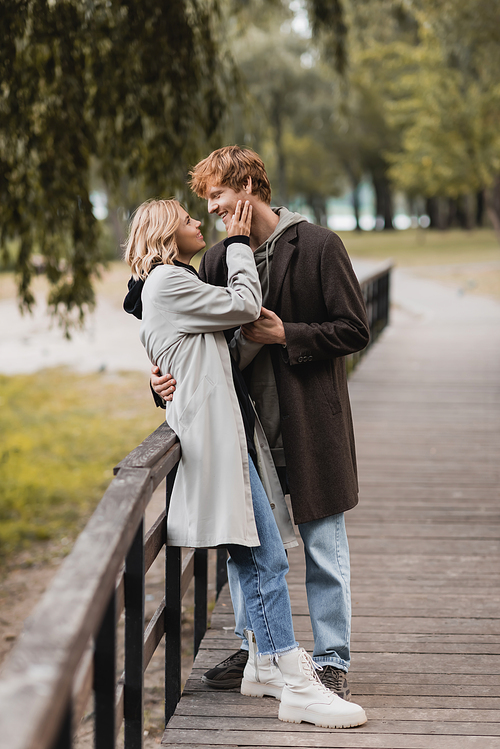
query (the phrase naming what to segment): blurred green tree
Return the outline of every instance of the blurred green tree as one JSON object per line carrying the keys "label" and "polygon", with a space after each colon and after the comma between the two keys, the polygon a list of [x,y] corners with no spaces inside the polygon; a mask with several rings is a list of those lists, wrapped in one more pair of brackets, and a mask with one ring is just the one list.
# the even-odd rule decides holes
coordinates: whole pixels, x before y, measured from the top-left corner
{"label": "blurred green tree", "polygon": [[412,45],[416,36],[416,24],[410,12],[404,10],[402,3],[392,0],[350,0],[345,3],[345,21],[348,31],[348,56],[345,77],[340,88],[342,96],[338,112],[337,147],[353,190],[354,209],[359,229],[359,208],[356,197],[362,176],[370,176],[374,190],[376,215],[382,219],[384,229],[392,229],[394,212],[393,197],[394,186],[389,171],[391,165],[387,157],[388,152],[397,152],[400,147],[400,131],[387,116],[388,91],[394,72],[386,68],[384,55],[380,53],[397,41]]}
{"label": "blurred green tree", "polygon": [[97,164],[106,184],[118,185],[121,179],[140,180],[145,195],[176,191],[181,197],[188,197],[185,185],[186,169],[214,145],[226,111],[227,89],[235,83],[231,65],[222,48],[218,0],[185,0],[168,4],[145,0],[3,0],[0,23],[0,241],[5,261],[15,242],[14,261],[22,306],[30,308],[34,300],[30,286],[36,267],[36,255],[40,257],[51,286],[49,302],[68,326],[94,303],[92,280],[102,260],[98,240],[98,229],[89,197],[91,168]]}
{"label": "blurred green tree", "polygon": [[313,38],[310,26],[299,33],[294,27],[293,13],[286,4],[265,5],[265,12],[238,18],[229,32],[230,46],[248,97],[241,102],[232,103],[228,139],[252,146],[263,155],[273,186],[273,203],[283,205],[291,201],[305,203],[313,212],[317,223],[327,224],[326,203],[328,198],[340,192],[343,179],[343,168],[336,154],[335,131],[335,83],[331,68],[321,62],[317,40]]}
{"label": "blurred green tree", "polygon": [[[417,33],[412,41],[400,39],[384,45],[381,41],[371,52],[372,57],[378,57],[385,72],[385,101],[387,122],[402,134],[398,149],[386,148],[385,155],[391,164],[389,175],[396,185],[410,194],[435,198],[443,195],[450,196],[455,211],[463,203],[463,212],[471,214],[474,210],[472,195],[483,194],[491,221],[500,238],[500,86],[498,79],[500,60],[500,0],[447,0],[437,6],[429,0],[416,0],[409,6]],[[463,225],[471,225],[474,216],[464,217]]]}

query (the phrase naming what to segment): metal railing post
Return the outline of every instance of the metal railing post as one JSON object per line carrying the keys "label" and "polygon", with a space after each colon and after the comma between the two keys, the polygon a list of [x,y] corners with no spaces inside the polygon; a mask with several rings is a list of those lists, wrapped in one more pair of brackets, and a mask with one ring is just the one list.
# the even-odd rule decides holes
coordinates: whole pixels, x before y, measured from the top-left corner
{"label": "metal railing post", "polygon": [[125,672],[124,695],[125,749],[142,749],[143,743],[143,686],[144,680],[143,673],[144,651],[144,608],[145,596],[144,592],[145,578],[144,555],[144,519],[140,523],[131,547],[126,557],[124,581],[125,591]]}
{"label": "metal railing post", "polygon": [[72,726],[72,705],[70,701],[63,718],[57,738],[52,747],[52,749],[71,749],[73,743],[72,738],[73,731]]}
{"label": "metal railing post", "polygon": [[198,654],[199,647],[207,629],[207,613],[208,593],[207,589],[208,579],[208,549],[195,549],[194,566],[195,589],[194,598],[194,658]]}
{"label": "metal railing post", "polygon": [[[181,695],[181,572],[182,568],[181,561],[181,548],[165,545],[165,599],[166,603],[165,616],[165,726],[173,714]],[[167,477],[166,485],[166,513],[168,517],[170,498],[177,470],[177,466]]]}
{"label": "metal railing post", "polygon": [[95,698],[95,718],[94,722],[95,742],[95,749],[110,749],[115,746],[116,661],[116,596],[114,591],[111,597],[98,633],[95,638],[93,687]]}
{"label": "metal railing post", "polygon": [[216,574],[216,597],[218,597],[223,587],[227,581],[227,552],[225,548],[218,548],[217,551]]}

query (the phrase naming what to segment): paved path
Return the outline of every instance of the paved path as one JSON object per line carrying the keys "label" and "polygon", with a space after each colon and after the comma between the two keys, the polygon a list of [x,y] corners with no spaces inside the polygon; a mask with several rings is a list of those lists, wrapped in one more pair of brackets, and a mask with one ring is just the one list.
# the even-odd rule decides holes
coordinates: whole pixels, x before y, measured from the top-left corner
{"label": "paved path", "polygon": [[[500,749],[500,526],[499,489],[500,405],[500,303],[458,293],[452,289],[416,278],[406,271],[396,271],[393,286],[394,322],[357,368],[350,382],[358,450],[361,489],[359,507],[347,514],[352,558],[353,656],[350,680],[354,698],[366,708],[369,721],[364,728],[336,731],[278,722],[276,700],[244,698],[235,691],[220,693],[203,689],[198,676],[235,649],[230,601],[226,592],[221,597],[181,701],[164,735],[163,744],[172,747],[362,747],[366,749]],[[313,648],[305,598],[302,550],[291,552],[289,580],[297,637],[306,648]]]}
{"label": "paved path", "polygon": [[[133,371],[150,372],[149,360],[139,339],[139,321],[121,309],[121,299],[124,295],[122,290],[117,299],[107,297],[103,294],[99,295],[95,311],[87,316],[84,329],[72,331],[71,339],[67,339],[55,320],[50,316],[42,293],[37,295],[38,299],[32,315],[28,314],[21,315],[15,298],[0,300],[1,333],[0,338],[0,373],[8,375],[33,373],[44,368],[65,366],[78,372],[115,371]],[[122,289],[126,289],[126,274],[122,273],[123,279]]]}

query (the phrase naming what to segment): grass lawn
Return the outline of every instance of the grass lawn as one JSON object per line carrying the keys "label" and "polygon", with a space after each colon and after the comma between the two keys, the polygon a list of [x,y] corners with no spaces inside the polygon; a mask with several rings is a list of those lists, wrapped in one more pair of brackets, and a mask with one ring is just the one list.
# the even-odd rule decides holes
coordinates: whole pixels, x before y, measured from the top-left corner
{"label": "grass lawn", "polygon": [[443,265],[453,264],[493,262],[500,261],[500,245],[493,231],[488,229],[469,231],[454,230],[448,231],[426,230],[414,230],[382,232],[338,232],[351,256],[369,259],[382,259],[391,258],[400,266]]}
{"label": "grass lawn", "polygon": [[83,375],[60,368],[41,371],[33,375],[0,376],[0,564],[14,553],[26,548],[35,541],[65,537],[66,544],[78,534],[93,511],[112,478],[112,468],[163,421],[164,412],[155,407],[149,393],[147,376],[137,373],[110,374],[102,373]]}

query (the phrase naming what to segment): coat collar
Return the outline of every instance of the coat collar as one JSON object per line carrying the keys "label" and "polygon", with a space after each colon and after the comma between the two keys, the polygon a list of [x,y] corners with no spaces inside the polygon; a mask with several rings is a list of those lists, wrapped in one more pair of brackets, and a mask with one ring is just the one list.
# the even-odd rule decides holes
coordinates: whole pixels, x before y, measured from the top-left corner
{"label": "coat collar", "polygon": [[279,298],[285,275],[292,256],[296,248],[296,243],[298,231],[298,223],[288,229],[277,241],[275,249],[271,268],[269,293],[267,305],[270,310],[274,310]]}

